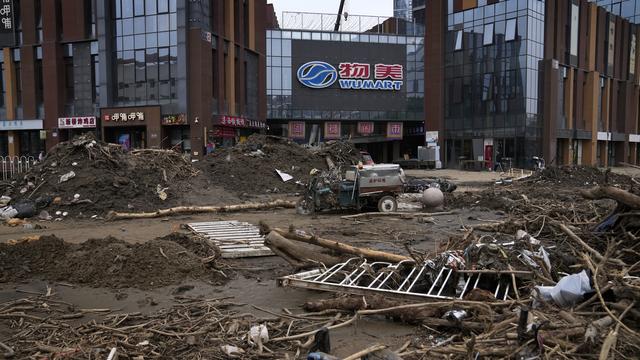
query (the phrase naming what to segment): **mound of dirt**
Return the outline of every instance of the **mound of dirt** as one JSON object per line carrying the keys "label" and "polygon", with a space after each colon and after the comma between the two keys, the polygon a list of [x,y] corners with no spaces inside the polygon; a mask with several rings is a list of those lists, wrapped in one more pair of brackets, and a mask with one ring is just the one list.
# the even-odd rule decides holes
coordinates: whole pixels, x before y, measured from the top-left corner
{"label": "mound of dirt", "polygon": [[62,281],[96,287],[122,288],[131,287],[146,289],[175,284],[187,279],[204,279],[218,283],[223,281],[218,272],[212,270],[213,262],[205,263],[200,255],[194,253],[191,249],[199,248],[202,255],[207,255],[198,240],[191,241],[189,236],[181,234],[174,234],[167,237],[153,240],[140,244],[130,244],[112,237],[101,239],[92,239],[80,244],[69,244],[54,236],[44,236],[37,240],[22,242],[14,245],[0,244],[0,282],[13,282],[36,277],[54,281]]}
{"label": "mound of dirt", "polygon": [[631,184],[631,179],[627,176],[601,170],[595,167],[583,166],[562,166],[558,167],[551,167],[545,168],[542,172],[536,173],[522,181],[526,184],[549,185],[558,185],[564,187],[592,187],[598,185],[604,185],[605,183],[618,184]]}
{"label": "mound of dirt", "polygon": [[[329,157],[335,166],[356,164],[361,158],[359,151],[349,142],[330,142],[319,149],[310,150],[288,139],[274,136],[254,134],[243,143],[231,148],[219,150],[208,156],[197,165],[209,179],[214,179],[217,184],[234,193],[260,194],[269,193],[294,193],[302,190],[303,186],[295,182],[306,183],[310,177],[309,173],[313,168],[322,169],[327,169],[326,157]],[[284,182],[281,178],[275,170],[291,175],[294,179]]]}
{"label": "mound of dirt", "polygon": [[548,168],[527,178],[509,184],[493,185],[481,191],[445,194],[445,206],[450,209],[455,208],[480,208],[504,211],[510,213],[520,213],[537,209],[539,213],[543,211],[553,211],[558,214],[569,213],[573,214],[577,212],[587,214],[593,211],[593,205],[605,212],[611,210],[612,203],[606,200],[598,201],[585,200],[579,193],[578,189],[588,189],[598,185],[610,185],[633,190],[634,183],[629,176],[603,171],[593,167],[574,166]]}
{"label": "mound of dirt", "polygon": [[[89,134],[74,138],[72,141],[60,143],[52,149],[43,161],[29,170],[18,184],[14,186],[10,194],[16,204],[27,198],[36,200],[38,210],[45,209],[52,211],[68,211],[73,217],[81,212],[86,215],[101,214],[111,210],[152,210],[162,207],[174,206],[180,203],[180,193],[189,188],[189,179],[198,174],[197,170],[179,154],[171,151],[157,150],[138,150],[126,153],[119,145],[103,143]],[[168,195],[165,201],[161,199],[161,191]]]}

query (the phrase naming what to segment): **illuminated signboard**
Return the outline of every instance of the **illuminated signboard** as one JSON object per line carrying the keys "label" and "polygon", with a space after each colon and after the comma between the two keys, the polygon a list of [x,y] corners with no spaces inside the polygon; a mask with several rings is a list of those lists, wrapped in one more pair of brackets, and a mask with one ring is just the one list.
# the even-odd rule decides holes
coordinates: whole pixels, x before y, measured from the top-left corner
{"label": "illuminated signboard", "polygon": [[337,69],[331,64],[321,61],[311,61],[303,64],[297,69],[297,77],[299,82],[308,88],[319,89],[328,88],[337,82],[341,89],[350,90],[385,90],[396,91],[402,88],[404,76],[404,69],[403,65],[397,64],[385,64],[379,63],[373,64],[354,62],[340,62]]}

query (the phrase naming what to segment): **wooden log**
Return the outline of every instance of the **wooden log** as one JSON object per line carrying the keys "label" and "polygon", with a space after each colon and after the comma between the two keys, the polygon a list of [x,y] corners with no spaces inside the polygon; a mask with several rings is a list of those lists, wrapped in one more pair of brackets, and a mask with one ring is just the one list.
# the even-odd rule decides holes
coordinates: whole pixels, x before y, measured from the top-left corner
{"label": "wooden log", "polygon": [[376,344],[363,350],[357,352],[344,358],[343,360],[355,360],[360,359],[365,356],[367,355],[387,348],[387,346],[379,344]]}
{"label": "wooden log", "polygon": [[314,235],[309,235],[299,232],[292,232],[282,229],[276,228],[271,231],[275,231],[288,239],[319,246],[330,249],[342,254],[349,254],[363,257],[372,260],[389,262],[393,263],[403,261],[414,261],[411,257],[389,253],[381,251],[365,248],[359,248],[332,240],[321,238]]}
{"label": "wooden log", "polygon": [[580,190],[580,194],[585,198],[594,200],[599,199],[607,198],[615,200],[619,203],[623,204],[631,208],[636,209],[640,209],[640,196],[631,193],[625,190],[618,188],[610,186],[601,186],[588,190]]}
{"label": "wooden log", "polygon": [[118,212],[112,211],[108,213],[106,218],[109,220],[132,219],[154,218],[182,214],[205,213],[214,213],[235,212],[257,210],[263,210],[279,208],[295,208],[295,201],[276,200],[271,202],[261,203],[251,203],[235,205],[221,206],[183,206],[158,210],[154,212],[142,213],[136,213]]}
{"label": "wooden log", "polygon": [[297,269],[305,269],[313,267],[318,267],[321,263],[328,267],[332,266],[342,261],[341,258],[332,256],[308,249],[308,248],[300,245],[285,238],[276,232],[270,232],[265,239],[265,245],[271,249],[274,253],[282,258]]}
{"label": "wooden log", "polygon": [[456,214],[458,211],[449,211],[445,212],[436,212],[432,213],[416,212],[417,213],[409,212],[371,212],[363,213],[352,215],[341,216],[341,219],[356,219],[364,217],[368,218],[373,217],[395,217],[406,218],[425,217],[434,216],[449,215]]}

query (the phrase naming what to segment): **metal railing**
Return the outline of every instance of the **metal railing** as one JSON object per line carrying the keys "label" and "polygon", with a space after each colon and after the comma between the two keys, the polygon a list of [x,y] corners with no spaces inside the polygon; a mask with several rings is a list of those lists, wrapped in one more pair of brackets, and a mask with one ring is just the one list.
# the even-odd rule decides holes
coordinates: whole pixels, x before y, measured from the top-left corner
{"label": "metal railing", "polygon": [[15,176],[19,174],[27,172],[36,162],[35,158],[31,156],[11,156],[1,157],[0,155],[0,170],[3,181],[10,180]]}
{"label": "metal railing", "polygon": [[[424,35],[424,26],[420,24],[409,22],[403,19],[389,17],[358,15],[345,14],[341,17],[340,32],[363,33],[376,33],[420,36]],[[337,14],[298,12],[290,12],[284,11],[282,15],[281,29],[294,30],[327,31],[334,31],[334,27],[337,19]]]}

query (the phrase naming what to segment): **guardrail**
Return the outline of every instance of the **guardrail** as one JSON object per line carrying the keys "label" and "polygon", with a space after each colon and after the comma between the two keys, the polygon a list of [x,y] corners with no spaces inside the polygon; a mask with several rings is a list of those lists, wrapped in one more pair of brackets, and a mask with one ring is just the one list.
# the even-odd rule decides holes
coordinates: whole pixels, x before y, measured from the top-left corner
{"label": "guardrail", "polygon": [[34,165],[36,161],[34,157],[30,156],[11,156],[1,157],[0,155],[0,168],[1,176],[3,181],[9,180],[18,174],[25,173]]}

